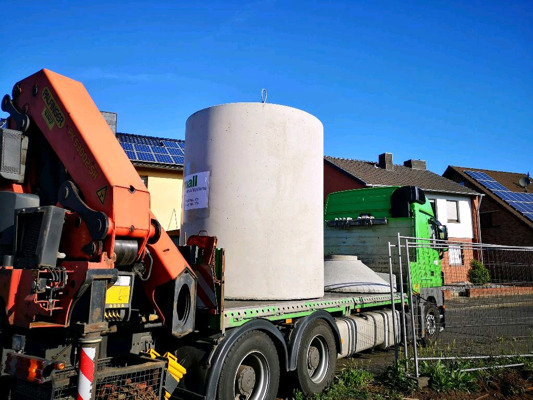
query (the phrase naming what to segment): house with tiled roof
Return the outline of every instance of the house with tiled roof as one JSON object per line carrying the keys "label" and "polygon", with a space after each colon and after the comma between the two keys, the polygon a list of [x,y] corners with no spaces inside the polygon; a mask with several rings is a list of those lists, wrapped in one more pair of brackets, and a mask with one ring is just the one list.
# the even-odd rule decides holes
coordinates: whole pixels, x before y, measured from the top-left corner
{"label": "house with tiled roof", "polygon": [[183,177],[184,149],[185,141],[176,139],[162,138],[117,132],[116,137],[150,192],[151,196],[151,208],[164,229],[171,233],[179,229],[181,224],[181,212]]}
{"label": "house with tiled roof", "polygon": [[533,192],[533,186],[527,173],[506,172],[455,166],[449,166],[444,173],[444,176],[467,187],[484,194],[483,200],[480,207],[480,221],[481,231],[484,242],[506,245],[521,246],[533,246]]}
{"label": "house with tiled roof", "polygon": [[[326,156],[324,160],[324,200],[330,192],[368,187],[391,186],[417,186],[423,189],[433,206],[437,219],[447,226],[450,241],[463,242],[481,242],[481,235],[479,225],[479,207],[481,195],[474,189],[465,186],[427,170],[425,161],[410,159],[399,165],[393,163],[393,155],[389,153],[380,154],[377,162],[332,157]],[[466,247],[456,246],[451,245],[442,261],[445,283],[465,282],[470,265],[470,261],[473,257],[473,252]]]}
{"label": "house with tiled roof", "polygon": [[164,229],[171,235],[176,234],[181,225],[181,213],[185,140],[155,137],[135,134],[117,132],[117,114],[110,112],[101,112],[114,134],[151,194],[151,209]]}

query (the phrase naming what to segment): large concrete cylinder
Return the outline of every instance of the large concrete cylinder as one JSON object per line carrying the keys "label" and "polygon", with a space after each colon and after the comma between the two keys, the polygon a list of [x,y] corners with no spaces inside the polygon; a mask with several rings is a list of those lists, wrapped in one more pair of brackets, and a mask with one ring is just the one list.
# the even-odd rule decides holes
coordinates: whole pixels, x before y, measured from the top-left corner
{"label": "large concrete cylinder", "polygon": [[323,126],[317,118],[303,111],[285,106],[259,103],[236,103],[211,107],[197,112],[187,119],[186,133],[183,225],[181,231],[181,243],[189,236],[205,231],[219,239],[219,246],[225,248],[225,297],[229,299],[270,300],[301,299],[323,297]]}

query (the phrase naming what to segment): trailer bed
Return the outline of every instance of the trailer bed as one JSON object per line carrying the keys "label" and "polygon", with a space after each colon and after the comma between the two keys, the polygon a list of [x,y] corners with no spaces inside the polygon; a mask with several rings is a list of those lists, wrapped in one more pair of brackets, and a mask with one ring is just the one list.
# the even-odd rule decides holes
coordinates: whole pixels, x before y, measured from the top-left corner
{"label": "trailer bed", "polygon": [[[224,300],[224,328],[230,328],[240,326],[252,319],[263,318],[272,321],[276,321],[302,317],[308,315],[317,310],[324,310],[338,316],[351,314],[354,310],[356,311],[378,307],[383,307],[391,304],[391,294],[347,293],[341,293],[325,292],[323,297],[314,299],[298,300],[273,301],[255,300]],[[394,297],[394,303],[400,303],[400,294],[395,292]]]}

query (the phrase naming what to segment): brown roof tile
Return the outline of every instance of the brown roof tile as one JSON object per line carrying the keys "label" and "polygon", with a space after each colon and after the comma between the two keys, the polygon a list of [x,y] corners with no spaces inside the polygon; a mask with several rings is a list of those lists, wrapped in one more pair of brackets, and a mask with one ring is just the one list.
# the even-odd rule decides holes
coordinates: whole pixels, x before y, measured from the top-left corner
{"label": "brown roof tile", "polygon": [[417,186],[428,192],[435,192],[468,195],[479,195],[479,193],[473,190],[425,169],[414,169],[401,165],[394,165],[393,169],[389,170],[379,167],[378,163],[374,162],[340,158],[326,156],[325,160],[356,179],[369,186],[397,186],[410,185]]}

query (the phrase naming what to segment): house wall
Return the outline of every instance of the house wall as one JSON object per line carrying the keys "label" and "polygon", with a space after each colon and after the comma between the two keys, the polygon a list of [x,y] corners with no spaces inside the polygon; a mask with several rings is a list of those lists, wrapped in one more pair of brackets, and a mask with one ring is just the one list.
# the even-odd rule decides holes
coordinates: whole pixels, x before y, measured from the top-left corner
{"label": "house wall", "polygon": [[[428,194],[427,197],[436,201],[436,218],[443,224],[447,226],[450,243],[451,242],[471,243],[477,237],[475,229],[473,206],[471,197],[444,195]],[[444,284],[451,284],[468,281],[468,272],[470,268],[470,263],[474,256],[472,249],[464,246],[452,247],[445,253],[441,262],[444,278]],[[448,214],[447,201],[458,201],[459,217],[459,222],[448,222]],[[454,262],[450,264],[450,257]],[[456,263],[460,259],[460,264]]]}
{"label": "house wall", "polygon": [[[471,198],[469,197],[446,195],[427,194],[428,199],[436,199],[436,206],[437,218],[442,224],[447,225],[449,237],[459,239],[463,238],[472,240],[474,237],[474,228],[472,218],[472,209]],[[459,210],[459,222],[448,222],[447,200],[458,202]]]}
{"label": "house wall", "polygon": [[151,195],[151,207],[152,211],[157,218],[163,229],[168,230],[180,229],[182,214],[181,210],[182,204],[183,171],[179,170],[170,170],[154,169],[136,166],[136,169],[140,176],[148,176],[148,189]]}
{"label": "house wall", "polygon": [[[472,239],[467,239],[463,238],[459,239],[454,238],[450,238],[449,242],[461,242],[455,247],[452,243],[446,252],[445,252],[441,262],[442,269],[444,277],[444,285],[466,282],[468,281],[468,272],[470,269],[470,263],[474,256],[474,250],[467,243],[472,243]],[[461,260],[461,264],[450,263],[450,252],[455,252],[455,256],[451,256],[456,261],[458,255]]]}
{"label": "house wall", "polygon": [[483,242],[486,243],[517,246],[533,246],[533,231],[509,211],[488,196],[485,196],[481,204],[480,215],[482,222],[481,227]]}
{"label": "house wall", "polygon": [[328,163],[324,160],[324,201],[325,203],[328,194],[333,192],[354,189],[366,187],[360,183],[337,168]]}

